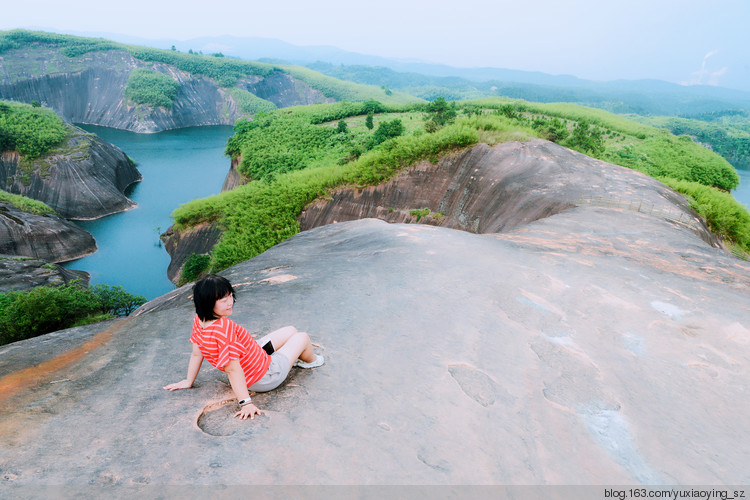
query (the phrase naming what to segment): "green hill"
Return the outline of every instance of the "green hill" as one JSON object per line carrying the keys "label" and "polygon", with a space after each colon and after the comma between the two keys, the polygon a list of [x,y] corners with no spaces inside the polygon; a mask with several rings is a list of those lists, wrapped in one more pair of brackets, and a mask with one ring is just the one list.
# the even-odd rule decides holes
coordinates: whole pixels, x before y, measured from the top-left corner
{"label": "green hill", "polygon": [[[446,104],[442,107],[431,105],[388,106],[374,102],[357,105],[348,103],[310,106],[275,111],[258,117],[252,122],[239,121],[226,150],[233,158],[242,157],[238,170],[252,181],[231,191],[183,205],[173,213],[176,229],[186,229],[204,222],[219,223],[224,233],[205,266],[215,271],[253,257],[300,231],[297,218],[306,205],[340,185],[364,186],[382,183],[401,170],[425,158],[433,162],[445,153],[481,142],[491,144],[540,136],[601,159],[635,169],[656,177],[692,197],[695,207],[708,221],[714,231],[744,251],[750,251],[750,214],[726,192],[738,184],[737,173],[725,160],[689,139],[600,110],[568,104],[540,104],[499,99]],[[372,117],[373,127],[367,127],[369,113]]]}

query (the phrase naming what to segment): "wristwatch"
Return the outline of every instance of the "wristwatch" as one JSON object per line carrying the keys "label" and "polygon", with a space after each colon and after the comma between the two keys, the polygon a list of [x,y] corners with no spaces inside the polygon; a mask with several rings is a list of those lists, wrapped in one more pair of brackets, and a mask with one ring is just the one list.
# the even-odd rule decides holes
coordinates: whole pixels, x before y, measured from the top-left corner
{"label": "wristwatch", "polygon": [[248,398],[238,401],[239,406],[242,407],[252,402],[251,398],[249,396]]}

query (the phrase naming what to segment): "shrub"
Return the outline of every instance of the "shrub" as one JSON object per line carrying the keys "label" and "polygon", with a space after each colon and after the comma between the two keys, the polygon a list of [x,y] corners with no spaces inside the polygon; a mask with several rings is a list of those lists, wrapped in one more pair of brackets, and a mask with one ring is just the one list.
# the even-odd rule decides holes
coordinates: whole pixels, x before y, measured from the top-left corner
{"label": "shrub", "polygon": [[103,285],[89,289],[74,283],[57,287],[40,286],[29,291],[0,294],[0,345],[37,336],[76,325],[88,323],[87,318],[95,317],[103,319],[117,315],[129,314],[136,306],[145,302],[145,298],[128,294],[119,287],[107,287]]}
{"label": "shrub", "polygon": [[728,240],[737,245],[746,252],[750,252],[750,213],[729,193],[695,182],[665,178],[660,178],[660,180],[675,190],[688,196],[691,202],[691,207],[705,218],[711,230],[722,238]]}
{"label": "shrub", "polygon": [[33,159],[43,156],[55,147],[63,143],[67,137],[69,130],[58,116],[50,110],[19,103],[3,102],[3,111],[0,115],[0,151],[15,150],[28,159]]}
{"label": "shrub", "polygon": [[124,96],[137,104],[141,104],[153,107],[162,107],[170,109],[173,102],[176,98],[180,88],[180,84],[170,77],[161,73],[153,71],[143,68],[139,68],[131,72],[124,92]]}
{"label": "shrub", "polygon": [[401,120],[397,119],[392,121],[381,122],[374,133],[367,142],[365,147],[369,150],[391,138],[397,137],[403,134],[404,128]]}
{"label": "shrub", "polygon": [[94,286],[90,289],[99,302],[101,312],[111,315],[118,316],[127,316],[141,305],[146,302],[146,297],[139,295],[134,295],[127,292],[120,286],[112,286],[101,284]]}
{"label": "shrub", "polygon": [[209,255],[201,254],[191,254],[185,262],[180,277],[180,286],[197,280],[209,267],[211,259],[210,259]]}

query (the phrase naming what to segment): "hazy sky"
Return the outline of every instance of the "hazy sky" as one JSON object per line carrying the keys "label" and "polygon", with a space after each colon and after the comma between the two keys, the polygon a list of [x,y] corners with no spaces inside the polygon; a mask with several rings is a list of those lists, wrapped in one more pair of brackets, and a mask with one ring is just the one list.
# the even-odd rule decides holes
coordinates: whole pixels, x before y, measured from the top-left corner
{"label": "hazy sky", "polygon": [[653,78],[676,82],[715,84],[731,87],[750,87],[750,0],[633,0],[623,1],[595,0],[453,0],[380,0],[376,2],[351,0],[319,0],[253,1],[135,0],[108,2],[102,0],[36,1],[5,1],[0,13],[0,29],[42,27],[59,32],[81,31],[118,33],[148,38],[171,38],[182,40],[203,36],[228,35],[277,38],[297,45],[331,45],[346,50],[374,55],[443,63],[461,67],[486,66],[573,75],[594,80]]}

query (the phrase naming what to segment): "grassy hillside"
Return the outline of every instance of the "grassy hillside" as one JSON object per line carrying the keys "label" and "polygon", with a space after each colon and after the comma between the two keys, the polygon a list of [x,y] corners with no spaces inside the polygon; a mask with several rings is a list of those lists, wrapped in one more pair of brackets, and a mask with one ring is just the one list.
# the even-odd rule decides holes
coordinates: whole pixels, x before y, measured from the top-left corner
{"label": "grassy hillside", "polygon": [[630,113],[642,115],[665,115],[684,116],[688,114],[705,114],[740,109],[747,109],[750,105],[750,93],[714,87],[684,86],[653,80],[598,82],[548,75],[533,75],[537,83],[527,81],[532,75],[513,74],[507,71],[507,79],[496,79],[501,70],[489,70],[486,74],[496,73],[492,78],[464,78],[456,76],[433,76],[411,72],[399,72],[389,68],[358,65],[338,65],[322,62],[317,62],[306,66],[319,72],[339,79],[398,90],[429,100],[442,96],[450,100],[465,100],[489,97],[505,97],[537,102],[571,102],[619,113]]}
{"label": "grassy hillside", "polygon": [[289,74],[320,91],[327,97],[337,100],[358,100],[377,99],[383,102],[396,104],[421,100],[402,93],[387,94],[378,87],[337,80],[305,68],[292,66],[286,67],[225,57],[220,54],[207,55],[129,45],[98,38],[88,38],[25,30],[0,31],[0,54],[6,54],[16,49],[31,50],[47,49],[48,53],[42,58],[35,58],[24,67],[24,75],[38,76],[42,74],[66,71],[80,71],[86,64],[83,56],[92,52],[114,50],[123,51],[142,61],[168,64],[194,75],[207,77],[216,81],[219,86],[230,89],[236,86],[240,80],[249,76],[267,77],[276,72]]}
{"label": "grassy hillside", "polygon": [[239,121],[226,150],[232,157],[243,156],[238,169],[253,181],[232,191],[184,204],[173,213],[177,228],[188,228],[203,222],[218,222],[225,231],[205,267],[216,271],[255,256],[300,231],[296,219],[305,206],[334,188],[345,185],[362,186],[382,183],[401,170],[425,158],[434,162],[443,154],[481,142],[492,144],[512,140],[526,140],[532,137],[546,138],[598,158],[632,168],[663,179],[694,198],[696,208],[707,217],[713,229],[746,251],[750,250],[750,216],[741,205],[718,203],[738,182],[736,172],[726,161],[691,140],[599,110],[566,104],[536,104],[519,101],[492,99],[440,106],[416,104],[390,107],[373,101],[361,104],[342,103],[285,109],[262,115],[253,122]]}
{"label": "grassy hillside", "polygon": [[737,168],[750,170],[750,119],[748,113],[738,111],[731,113],[732,119],[721,119],[730,117],[725,113],[715,113],[705,114],[699,119],[692,119],[676,117],[633,117],[635,119],[654,126],[667,129],[675,135],[687,135],[692,137],[698,142],[709,145],[711,149],[726,159]]}

